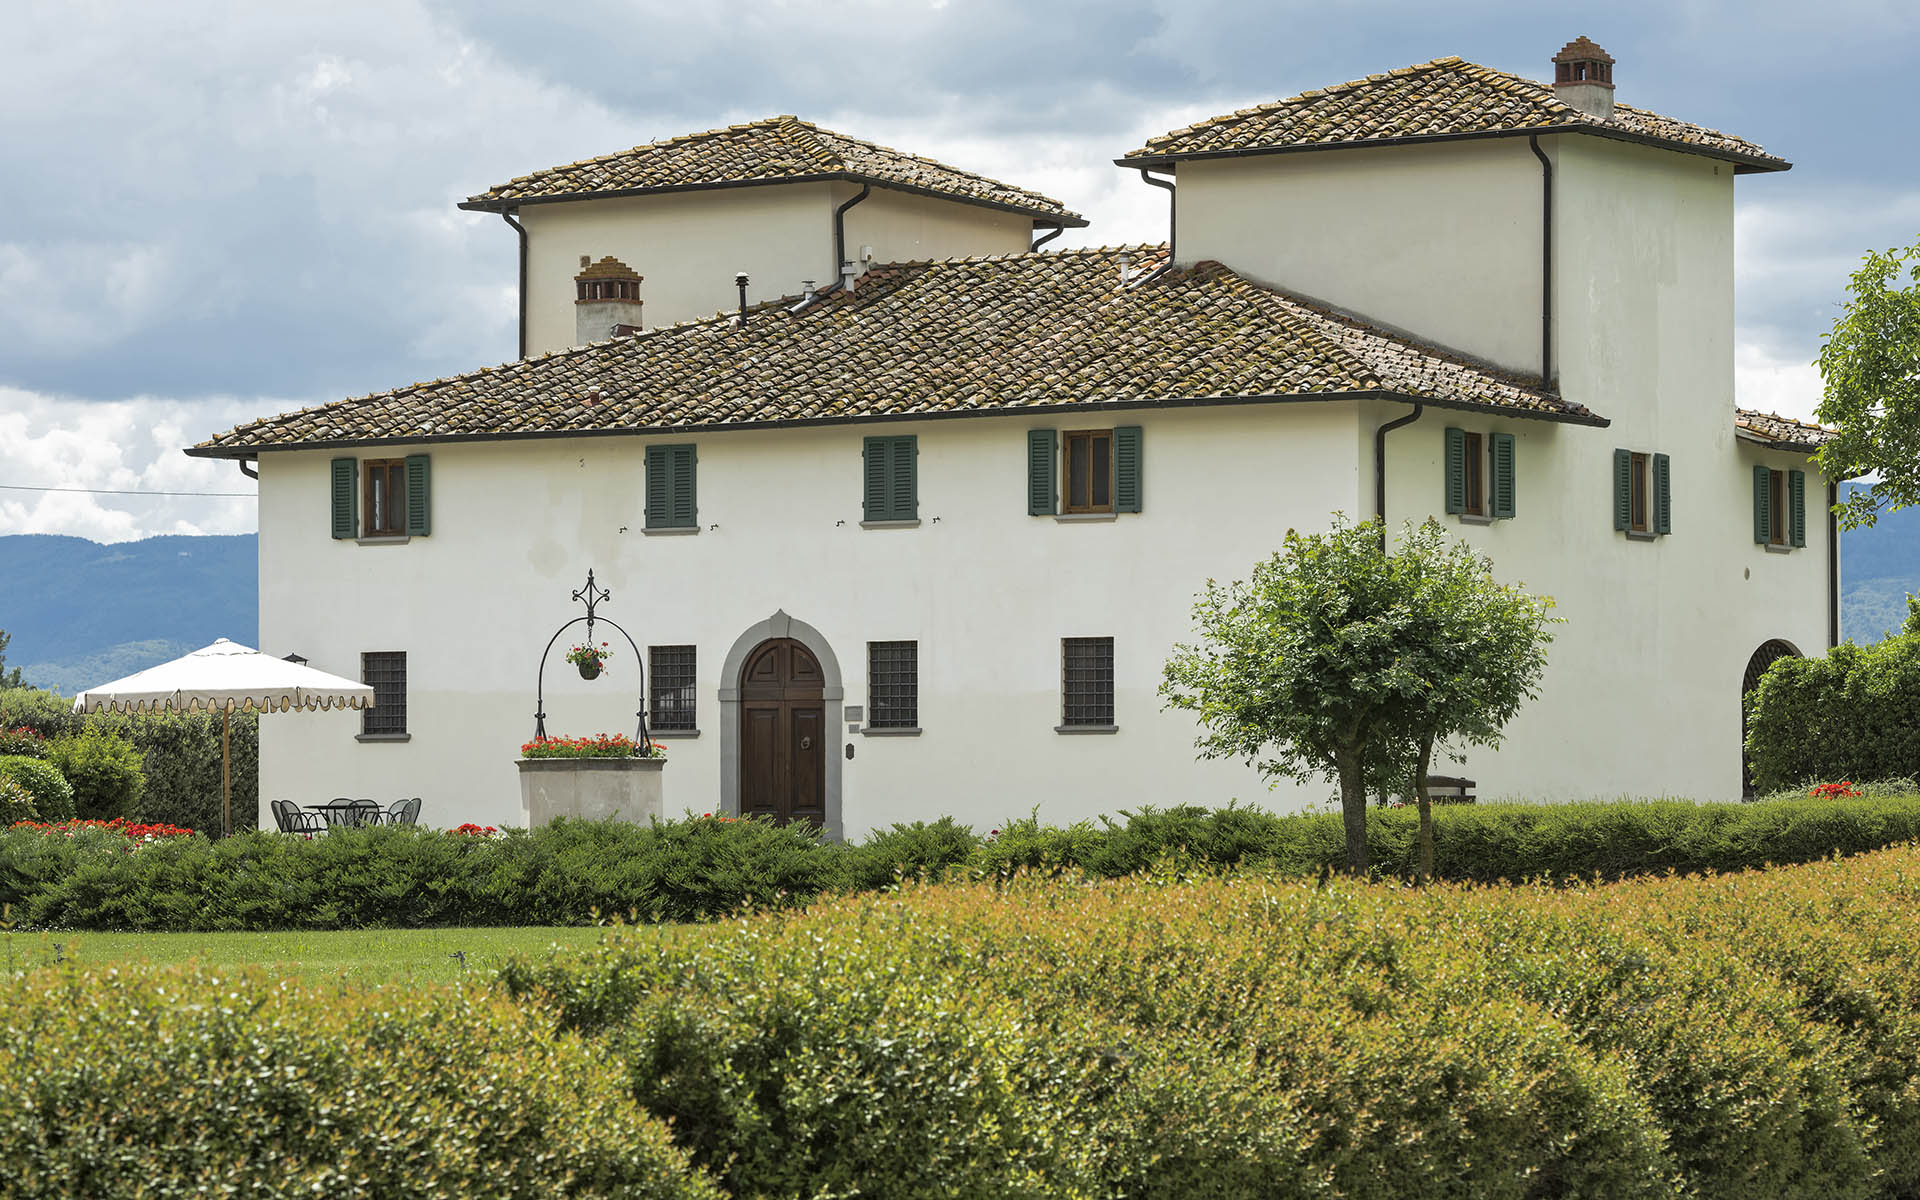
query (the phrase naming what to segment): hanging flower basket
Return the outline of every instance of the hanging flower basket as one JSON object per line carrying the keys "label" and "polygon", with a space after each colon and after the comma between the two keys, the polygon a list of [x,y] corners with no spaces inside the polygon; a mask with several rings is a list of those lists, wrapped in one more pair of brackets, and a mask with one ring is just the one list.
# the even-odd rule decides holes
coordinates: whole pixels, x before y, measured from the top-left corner
{"label": "hanging flower basket", "polygon": [[565,656],[567,661],[576,665],[582,678],[588,680],[597,679],[605,670],[605,661],[612,656],[608,643],[604,641],[596,646],[588,643],[578,644],[571,647]]}

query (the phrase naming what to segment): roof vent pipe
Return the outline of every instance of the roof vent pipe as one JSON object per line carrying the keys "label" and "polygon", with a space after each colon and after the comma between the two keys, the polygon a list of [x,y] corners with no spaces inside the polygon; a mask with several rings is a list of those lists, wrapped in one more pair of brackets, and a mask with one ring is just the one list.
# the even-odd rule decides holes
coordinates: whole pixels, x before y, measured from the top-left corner
{"label": "roof vent pipe", "polygon": [[1122,288],[1126,287],[1129,281],[1131,272],[1131,256],[1129,252],[1123,251],[1118,255],[1119,281]]}
{"label": "roof vent pipe", "polygon": [[840,267],[841,282],[843,290],[850,294],[855,291],[860,272],[855,263],[851,261],[843,261]]}
{"label": "roof vent pipe", "polygon": [[738,315],[740,322],[744,324],[747,307],[747,289],[749,280],[746,272],[738,272],[733,279],[738,291]]}

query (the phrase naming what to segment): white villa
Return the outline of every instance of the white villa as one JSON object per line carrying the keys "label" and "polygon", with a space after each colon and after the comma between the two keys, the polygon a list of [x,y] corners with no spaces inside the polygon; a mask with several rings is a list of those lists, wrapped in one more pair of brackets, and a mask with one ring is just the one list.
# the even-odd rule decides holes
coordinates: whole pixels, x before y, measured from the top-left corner
{"label": "white villa", "polygon": [[375,710],[261,723],[261,800],[423,796],[426,823],[522,823],[515,759],[535,727],[537,668],[589,571],[611,592],[608,673],[588,683],[553,651],[544,668],[546,729],[557,736],[646,729],[668,747],[667,809],[819,820],[836,836],[949,813],[982,829],[1034,809],[1056,823],[1139,805],[1320,802],[1333,788],[1269,787],[1243,763],[1195,761],[1193,719],[1164,709],[1155,689],[1206,580],[1244,578],[1290,528],[1326,528],[1334,511],[1399,525],[1432,517],[1492,557],[1500,577],[1557,598],[1560,625],[1542,695],[1510,727],[1505,745],[1454,768],[1487,796],[1741,795],[1741,696],[1751,671],[1783,653],[1817,653],[1836,640],[1838,559],[1826,481],[1808,462],[1823,430],[1736,407],[1733,383],[1733,201],[1736,178],[1789,169],[1754,143],[1614,101],[1613,59],[1583,37],[1556,54],[1546,83],[1446,57],[1175,129],[1115,161],[1169,195],[1172,231],[1163,245],[1052,252],[1040,245],[1083,219],[1042,195],[783,117],[694,134],[516,178],[461,206],[500,214],[519,236],[522,357],[516,362],[243,424],[186,452],[237,461],[260,478],[260,644],[375,685]]}

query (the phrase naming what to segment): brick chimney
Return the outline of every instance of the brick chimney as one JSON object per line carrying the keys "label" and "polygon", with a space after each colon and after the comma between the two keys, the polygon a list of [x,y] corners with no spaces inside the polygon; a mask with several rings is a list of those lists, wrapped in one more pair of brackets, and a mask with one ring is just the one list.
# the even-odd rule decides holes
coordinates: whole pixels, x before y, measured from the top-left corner
{"label": "brick chimney", "polygon": [[1604,120],[1611,118],[1614,100],[1612,69],[1615,60],[1587,37],[1582,36],[1564,46],[1552,59],[1555,67],[1554,90],[1557,99],[1582,113]]}
{"label": "brick chimney", "polygon": [[644,278],[615,258],[608,256],[595,262],[583,255],[580,259],[581,270],[576,276],[576,344],[580,345],[637,332],[642,328],[640,288]]}

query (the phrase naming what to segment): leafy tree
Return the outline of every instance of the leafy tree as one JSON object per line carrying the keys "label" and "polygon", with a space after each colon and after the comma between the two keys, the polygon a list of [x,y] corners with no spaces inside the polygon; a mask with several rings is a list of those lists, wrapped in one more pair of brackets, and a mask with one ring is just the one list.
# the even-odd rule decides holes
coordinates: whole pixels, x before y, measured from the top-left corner
{"label": "leafy tree", "polygon": [[1433,875],[1433,836],[1428,775],[1437,747],[1462,762],[1465,746],[1497,746],[1504,727],[1534,695],[1547,662],[1551,601],[1494,581],[1490,561],[1463,542],[1449,540],[1436,521],[1404,531],[1400,552],[1390,558],[1390,567],[1403,595],[1398,670],[1415,684],[1401,693],[1390,727],[1381,774],[1390,788],[1417,797],[1420,822],[1420,882]]}
{"label": "leafy tree", "polygon": [[10,642],[10,634],[0,629],[0,690],[18,689],[28,686],[22,678],[22,668],[14,667],[10,672],[5,669],[6,648]]}
{"label": "leafy tree", "polygon": [[1255,565],[1251,579],[1223,587],[1211,580],[1193,608],[1201,644],[1176,646],[1160,690],[1169,707],[1195,713],[1204,730],[1196,742],[1204,758],[1244,758],[1268,778],[1336,779],[1340,789],[1349,871],[1367,870],[1366,803],[1369,787],[1422,783],[1435,746],[1452,741],[1491,745],[1544,668],[1548,602],[1495,583],[1485,560],[1447,539],[1436,523],[1405,531],[1399,553],[1386,553],[1378,523],[1349,524],[1337,513],[1331,531],[1307,536],[1289,530],[1281,553]]}
{"label": "leafy tree", "polygon": [[1920,503],[1920,245],[1869,254],[1849,282],[1850,297],[1825,340],[1817,363],[1826,386],[1816,416],[1839,431],[1818,453],[1818,466],[1831,479],[1878,475],[1870,487],[1853,489],[1837,512],[1843,528],[1871,527],[1880,513]]}

